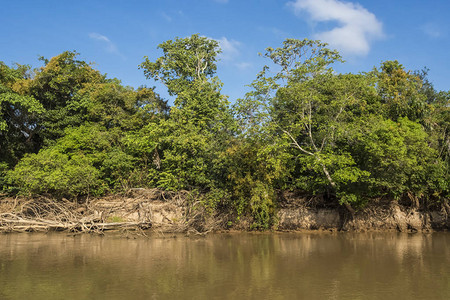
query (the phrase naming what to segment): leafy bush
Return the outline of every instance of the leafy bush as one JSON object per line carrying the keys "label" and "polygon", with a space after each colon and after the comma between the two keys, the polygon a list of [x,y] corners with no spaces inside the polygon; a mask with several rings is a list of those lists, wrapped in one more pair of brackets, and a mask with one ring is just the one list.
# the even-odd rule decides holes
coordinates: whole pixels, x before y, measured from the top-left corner
{"label": "leafy bush", "polygon": [[432,191],[444,193],[448,188],[448,176],[445,172],[445,166],[439,158],[436,149],[430,147],[429,136],[421,125],[406,118],[400,118],[397,122],[380,118],[376,118],[371,120],[358,138],[355,149],[360,151],[354,155],[359,158],[360,167],[370,172],[371,184],[369,188],[376,191],[378,195],[389,195],[398,198],[409,191],[419,197]]}
{"label": "leafy bush", "polygon": [[23,194],[42,194],[47,193],[59,197],[72,197],[94,195],[99,195],[103,193],[104,184],[101,180],[99,171],[92,165],[92,161],[82,154],[76,155],[71,158],[67,155],[61,153],[54,149],[45,149],[36,154],[28,154],[17,164],[15,168],[8,173],[8,180],[14,186]]}
{"label": "leafy bush", "polygon": [[1,192],[7,189],[7,184],[6,175],[9,168],[8,167],[7,163],[3,162],[0,162],[0,192]]}

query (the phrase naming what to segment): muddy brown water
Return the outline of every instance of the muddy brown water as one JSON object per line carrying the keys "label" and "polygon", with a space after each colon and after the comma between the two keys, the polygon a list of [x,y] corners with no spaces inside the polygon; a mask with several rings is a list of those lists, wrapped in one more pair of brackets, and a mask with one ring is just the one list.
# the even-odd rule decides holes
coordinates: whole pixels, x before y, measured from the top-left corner
{"label": "muddy brown water", "polygon": [[149,238],[128,239],[114,235],[102,236],[89,235],[69,236],[65,234],[0,234],[0,299],[384,299],[450,299],[450,233],[441,232],[430,234],[411,234],[389,233],[367,234],[342,233],[318,234],[297,233],[267,234],[217,234],[199,238],[179,236],[153,236]]}

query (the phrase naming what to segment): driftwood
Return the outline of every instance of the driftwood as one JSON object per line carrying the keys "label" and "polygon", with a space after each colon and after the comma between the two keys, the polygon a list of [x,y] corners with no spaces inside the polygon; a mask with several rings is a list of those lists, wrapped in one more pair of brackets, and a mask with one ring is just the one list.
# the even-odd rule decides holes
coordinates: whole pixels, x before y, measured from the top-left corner
{"label": "driftwood", "polygon": [[112,209],[108,211],[104,209],[99,211],[95,205],[95,201],[81,204],[63,199],[61,200],[55,200],[43,197],[33,199],[6,199],[0,200],[1,204],[0,209],[0,232],[66,231],[76,233],[80,232],[93,233],[101,233],[111,230],[143,230],[151,228],[152,224],[149,219],[135,220],[121,220],[117,221],[110,217],[108,218],[108,213],[114,212]]}
{"label": "driftwood", "polygon": [[157,232],[182,232],[198,234],[204,234],[218,227],[218,220],[211,217],[209,222],[204,208],[199,201],[195,200],[190,192],[186,191],[176,192],[166,192],[156,189],[130,189],[126,195],[99,199],[92,199],[88,202],[81,203],[69,201],[65,199],[57,200],[42,197],[30,199],[0,199],[0,232],[65,231],[75,233],[100,233],[111,230],[126,232],[132,231],[145,235],[144,231],[151,229]]}
{"label": "driftwood", "polygon": [[16,218],[14,219],[5,217],[0,214],[0,231],[11,232],[21,232],[26,231],[30,232],[41,231],[61,231],[99,233],[110,230],[124,230],[147,229],[151,227],[151,224],[139,222],[125,222],[103,223],[66,222],[62,223],[57,221],[47,220],[39,220]]}

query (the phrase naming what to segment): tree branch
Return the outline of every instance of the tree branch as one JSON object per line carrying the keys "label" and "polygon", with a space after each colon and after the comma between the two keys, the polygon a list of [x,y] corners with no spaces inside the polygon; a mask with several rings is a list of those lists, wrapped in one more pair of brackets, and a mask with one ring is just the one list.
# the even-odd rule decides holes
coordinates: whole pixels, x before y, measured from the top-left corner
{"label": "tree branch", "polygon": [[314,153],[308,151],[301,147],[292,135],[287,131],[283,129],[281,130],[293,141],[293,145],[297,147],[298,149],[307,154],[310,155],[314,156]]}
{"label": "tree branch", "polygon": [[320,152],[315,144],[312,134],[312,128],[311,130],[312,124],[312,108],[311,101],[309,101],[309,105],[308,120],[309,124],[308,129],[308,134],[312,145],[316,152]]}

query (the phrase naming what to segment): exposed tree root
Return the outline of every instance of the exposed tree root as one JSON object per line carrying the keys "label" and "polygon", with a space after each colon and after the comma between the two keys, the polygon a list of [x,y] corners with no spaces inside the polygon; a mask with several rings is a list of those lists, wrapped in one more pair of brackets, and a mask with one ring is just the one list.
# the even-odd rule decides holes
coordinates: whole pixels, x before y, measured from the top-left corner
{"label": "exposed tree root", "polygon": [[174,192],[166,192],[156,189],[132,189],[124,196],[90,200],[82,204],[65,200],[55,200],[44,197],[32,199],[6,199],[0,200],[0,232],[65,231],[75,233],[96,233],[101,234],[106,231],[118,231],[127,235],[131,232],[144,236],[149,229],[155,232],[182,232],[200,234],[212,231],[218,226],[217,222],[208,222],[208,217],[201,203],[193,198],[190,192],[186,191]]}
{"label": "exposed tree root", "polygon": [[[182,233],[196,235],[202,235],[227,228],[232,223],[235,230],[250,230],[252,222],[251,216],[243,217],[238,221],[229,213],[225,212],[221,215],[209,215],[199,197],[187,191],[173,192],[166,192],[156,189],[131,189],[124,195],[94,199],[81,203],[64,200],[54,200],[44,197],[29,199],[8,198],[0,199],[0,232],[34,232],[61,231],[73,234],[88,233],[102,234],[108,231],[117,231],[126,237],[133,236],[146,236],[151,233],[161,234],[168,233]],[[280,193],[280,206],[277,216],[276,230],[310,230],[323,229],[359,231],[370,230],[396,230],[406,232],[410,230],[414,231],[443,230],[450,228],[450,207],[446,199],[441,206],[432,210],[419,210],[412,205],[405,206],[388,199],[373,199],[373,203],[357,211],[353,218],[335,202],[328,203],[320,196],[310,197],[290,192]]]}

